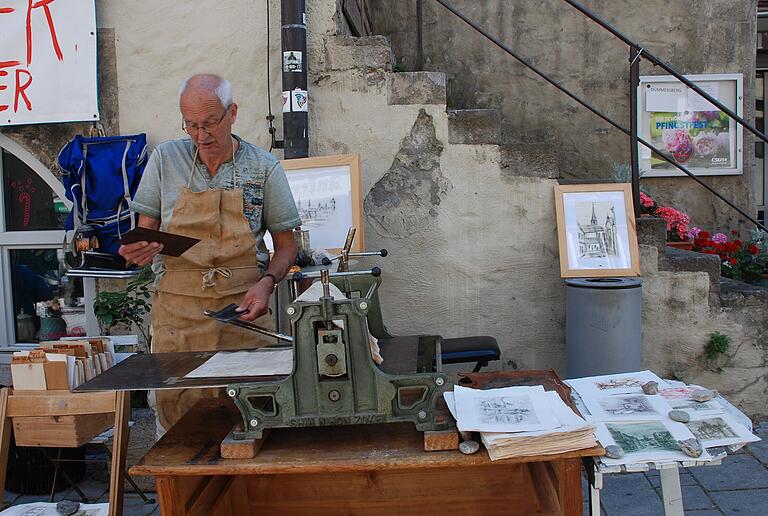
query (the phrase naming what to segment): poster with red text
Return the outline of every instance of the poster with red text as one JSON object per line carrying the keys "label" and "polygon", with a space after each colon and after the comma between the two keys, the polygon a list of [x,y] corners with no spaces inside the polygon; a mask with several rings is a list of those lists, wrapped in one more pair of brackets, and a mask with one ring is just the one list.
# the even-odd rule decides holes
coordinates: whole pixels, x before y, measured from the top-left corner
{"label": "poster with red text", "polygon": [[98,120],[96,60],[96,29],[94,0],[0,0],[0,126],[57,122]]}

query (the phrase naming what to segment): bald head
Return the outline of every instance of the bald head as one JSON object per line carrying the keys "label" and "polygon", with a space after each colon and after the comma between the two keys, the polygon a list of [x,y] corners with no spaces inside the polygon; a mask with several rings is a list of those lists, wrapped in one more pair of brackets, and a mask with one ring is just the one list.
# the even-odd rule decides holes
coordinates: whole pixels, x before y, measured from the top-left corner
{"label": "bald head", "polygon": [[231,84],[225,79],[220,76],[213,74],[196,74],[185,80],[179,92],[179,96],[180,104],[184,95],[215,95],[220,100],[222,107],[229,107],[233,102],[233,98]]}

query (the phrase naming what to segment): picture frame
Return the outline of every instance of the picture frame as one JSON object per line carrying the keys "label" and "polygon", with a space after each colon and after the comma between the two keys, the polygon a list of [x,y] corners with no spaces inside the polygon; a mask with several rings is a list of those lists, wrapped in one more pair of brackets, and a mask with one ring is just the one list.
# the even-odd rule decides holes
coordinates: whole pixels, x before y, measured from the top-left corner
{"label": "picture frame", "polygon": [[351,249],[356,252],[363,251],[365,247],[360,165],[360,157],[356,154],[348,154],[281,160],[302,221],[301,229],[309,231],[310,245],[312,249],[328,249],[336,252],[344,245],[349,227],[354,226],[357,232]]}
{"label": "picture frame", "polygon": [[561,273],[561,277],[568,278],[639,276],[640,272],[638,246],[631,187],[629,183],[556,185],[554,189]]}

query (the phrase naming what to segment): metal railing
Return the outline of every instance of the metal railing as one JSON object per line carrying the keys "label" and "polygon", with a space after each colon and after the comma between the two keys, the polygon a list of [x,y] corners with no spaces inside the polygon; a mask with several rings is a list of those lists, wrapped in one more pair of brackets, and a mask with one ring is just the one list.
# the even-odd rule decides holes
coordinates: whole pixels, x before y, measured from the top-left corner
{"label": "metal railing", "polygon": [[[559,84],[536,66],[521,56],[445,0],[434,0],[491,42],[543,79],[607,123],[630,137],[631,178],[635,215],[640,216],[639,189],[639,162],[638,143],[642,144],[662,159],[681,171],[763,231],[768,231],[765,226],[702,180],[687,168],[666,155],[660,150],[637,134],[637,92],[640,74],[640,62],[642,58],[661,68],[719,109],[730,118],[764,142],[768,143],[768,137],[751,125],[736,113],[678,72],[669,64],[663,61],[641,45],[633,41],[609,23],[575,0],[563,0],[582,14],[611,33],[629,47],[630,97],[630,129],[626,128],[593,106],[573,92]],[[419,70],[423,68],[423,0],[416,0],[417,16],[417,53],[416,64]]]}

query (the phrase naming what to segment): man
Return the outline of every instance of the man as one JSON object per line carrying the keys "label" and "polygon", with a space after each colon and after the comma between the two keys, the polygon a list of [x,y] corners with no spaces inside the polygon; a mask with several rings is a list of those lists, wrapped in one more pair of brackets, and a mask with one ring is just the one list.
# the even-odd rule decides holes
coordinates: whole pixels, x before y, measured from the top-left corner
{"label": "man", "polygon": [[[266,342],[257,334],[207,318],[202,314],[205,309],[218,310],[236,302],[244,320],[264,319],[270,294],[295,260],[296,247],[291,230],[301,222],[283,169],[275,157],[230,133],[238,114],[229,83],[218,75],[204,74],[190,77],[182,86],[179,100],[183,129],[191,138],[162,143],[152,152],[132,206],[140,214],[138,226],[199,238],[199,242],[178,258],[160,256],[162,245],[156,242],[143,242],[122,246],[119,252],[128,262],[144,265],[154,260],[153,268],[160,278],[152,306],[153,352],[196,351],[254,348]],[[159,424],[167,430],[201,397],[213,394],[199,390],[157,391],[157,415]],[[266,230],[270,231],[276,249],[271,261],[262,239]]]}

